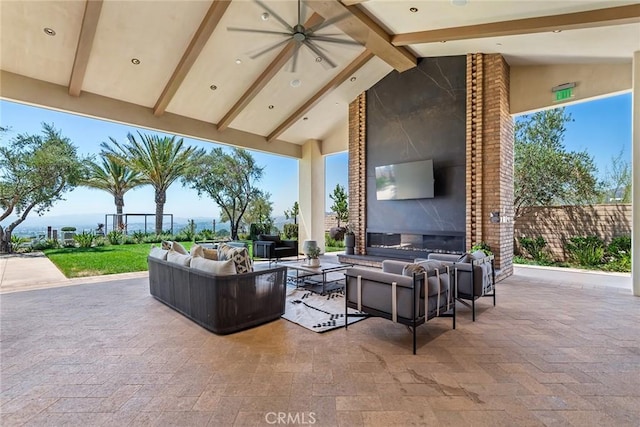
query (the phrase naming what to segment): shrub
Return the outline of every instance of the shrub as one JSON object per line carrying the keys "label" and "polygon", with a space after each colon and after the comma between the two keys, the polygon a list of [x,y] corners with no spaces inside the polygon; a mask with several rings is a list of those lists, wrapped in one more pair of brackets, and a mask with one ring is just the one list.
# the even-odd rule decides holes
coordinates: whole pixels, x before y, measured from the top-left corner
{"label": "shrub", "polygon": [[298,224],[289,223],[285,223],[283,228],[283,232],[286,239],[290,239],[294,240],[298,238]]}
{"label": "shrub", "polygon": [[325,233],[325,246],[328,247],[332,247],[343,248],[344,246],[344,241],[342,240],[336,240],[330,236],[330,233]]}
{"label": "shrub", "polygon": [[475,252],[475,251],[479,250],[483,251],[485,255],[491,255],[492,253],[490,247],[486,242],[482,241],[482,242],[474,244],[471,248],[471,252]]}
{"label": "shrub", "polygon": [[546,263],[550,261],[549,257],[544,248],[546,247],[547,243],[543,237],[539,236],[535,238],[529,238],[524,236],[519,239],[519,242],[532,259],[542,263]]}
{"label": "shrub", "polygon": [[214,236],[214,234],[212,230],[208,229],[204,229],[200,231],[199,231],[196,237],[197,240],[213,240]]}
{"label": "shrub", "polygon": [[142,231],[135,231],[132,235],[132,239],[137,243],[144,243],[146,238],[148,234]]}
{"label": "shrub", "polygon": [[624,272],[631,272],[631,236],[620,236],[613,239],[607,247],[606,252],[607,263],[602,268],[609,271]]}
{"label": "shrub", "polygon": [[107,242],[105,238],[102,236],[96,236],[94,240],[94,246],[97,247],[101,247],[105,246]]}
{"label": "shrub", "polygon": [[33,243],[32,245],[32,249],[40,251],[41,250],[51,249],[55,249],[60,247],[60,244],[58,240],[52,239],[44,239]]}
{"label": "shrub", "polygon": [[577,236],[570,238],[570,242],[566,243],[565,248],[569,253],[571,259],[575,262],[582,266],[598,266],[602,261],[604,254],[604,242],[598,236]]}
{"label": "shrub", "polygon": [[111,245],[119,245],[124,244],[125,239],[125,235],[122,231],[118,230],[111,230],[107,235],[107,239]]}
{"label": "shrub", "polygon": [[95,236],[92,232],[87,232],[83,231],[82,233],[76,234],[72,237],[77,243],[79,247],[84,248],[91,248],[94,242]]}
{"label": "shrub", "polygon": [[76,227],[72,227],[66,226],[68,227],[62,227],[61,230],[63,232],[72,232],[76,231]]}
{"label": "shrub", "polygon": [[252,223],[251,225],[250,223],[249,238],[251,240],[258,240],[257,236],[261,234],[269,234],[271,228],[270,224],[262,223]]}
{"label": "shrub", "polygon": [[17,251],[20,246],[24,243],[26,243],[29,239],[24,237],[20,237],[16,235],[11,235],[11,243],[10,241],[11,251],[13,252]]}

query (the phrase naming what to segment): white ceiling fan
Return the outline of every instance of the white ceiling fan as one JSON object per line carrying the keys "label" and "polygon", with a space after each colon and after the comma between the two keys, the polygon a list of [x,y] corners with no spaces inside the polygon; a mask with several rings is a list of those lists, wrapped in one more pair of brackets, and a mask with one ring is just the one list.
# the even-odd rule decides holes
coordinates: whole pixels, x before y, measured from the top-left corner
{"label": "white ceiling fan", "polygon": [[265,12],[262,19],[267,19],[272,16],[277,22],[283,26],[285,31],[279,31],[232,27],[227,27],[227,31],[244,32],[262,34],[279,35],[285,38],[249,56],[252,60],[283,45],[292,41],[295,42],[291,71],[295,73],[299,50],[302,46],[306,46],[316,57],[316,61],[322,63],[325,67],[336,68],[335,62],[329,57],[327,49],[322,46],[321,43],[331,43],[345,45],[352,45],[361,46],[356,41],[333,37],[337,34],[318,34],[317,32],[337,22],[346,16],[340,16],[324,21],[319,24],[306,28],[303,23],[303,4],[302,0],[298,0],[297,5],[297,22],[293,25],[289,25],[284,18],[279,15],[260,0],[254,0]]}

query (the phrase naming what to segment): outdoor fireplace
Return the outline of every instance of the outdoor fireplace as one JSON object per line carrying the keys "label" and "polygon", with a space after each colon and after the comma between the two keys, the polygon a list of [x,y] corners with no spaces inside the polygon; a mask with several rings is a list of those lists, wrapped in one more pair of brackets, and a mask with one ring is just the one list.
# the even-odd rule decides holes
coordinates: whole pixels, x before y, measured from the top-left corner
{"label": "outdoor fireplace", "polygon": [[395,258],[411,259],[418,258],[425,258],[431,253],[463,254],[465,249],[465,237],[463,232],[439,231],[417,232],[391,232],[369,231],[367,234],[367,255],[384,256]]}

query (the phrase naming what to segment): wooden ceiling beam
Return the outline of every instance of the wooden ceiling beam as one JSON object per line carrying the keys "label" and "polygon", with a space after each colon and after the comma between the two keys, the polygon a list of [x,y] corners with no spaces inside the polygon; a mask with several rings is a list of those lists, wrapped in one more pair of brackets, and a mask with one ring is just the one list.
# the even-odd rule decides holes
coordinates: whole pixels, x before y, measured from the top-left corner
{"label": "wooden ceiling beam", "polygon": [[368,49],[399,72],[403,72],[416,66],[418,59],[406,48],[391,45],[391,36],[379,25],[356,6],[347,7],[337,0],[309,0],[307,5],[328,20],[336,18],[335,26]]}
{"label": "wooden ceiling beam", "polygon": [[68,90],[69,95],[76,97],[80,95],[95,35],[101,11],[103,0],[87,0],[74,60],[69,83]]}
{"label": "wooden ceiling beam", "polygon": [[447,41],[463,40],[492,37],[520,35],[563,30],[569,30],[635,23],[640,22],[640,4],[630,5],[557,15],[545,16],[457,27],[446,28],[394,35],[390,42],[396,46],[400,46]]}
{"label": "wooden ceiling beam", "polygon": [[231,2],[231,0],[214,0],[193,37],[169,80],[163,90],[154,107],[153,112],[155,116],[159,116],[164,113],[168,105],[175,95],[186,77],[191,68],[197,59],[219,23]]}
{"label": "wooden ceiling beam", "polygon": [[366,49],[361,54],[329,82],[304,103],[303,105],[284,121],[272,132],[267,137],[267,141],[270,142],[276,139],[301,118],[328,94],[333,90],[339,86],[349,78],[359,69],[371,59],[375,56],[371,51]]}
{"label": "wooden ceiling beam", "polygon": [[[285,46],[272,62],[266,68],[234,105],[217,124],[217,129],[220,131],[227,129],[231,123],[249,104],[268,83],[293,56],[297,47],[297,42],[292,39]],[[304,24],[304,28],[309,28],[320,24],[324,22],[324,18],[315,12]]]}

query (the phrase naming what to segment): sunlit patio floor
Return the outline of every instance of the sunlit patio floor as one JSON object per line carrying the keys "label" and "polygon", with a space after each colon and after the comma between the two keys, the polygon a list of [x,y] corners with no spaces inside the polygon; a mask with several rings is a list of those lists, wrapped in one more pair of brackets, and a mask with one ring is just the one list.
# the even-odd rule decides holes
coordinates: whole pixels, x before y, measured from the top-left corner
{"label": "sunlit patio floor", "polygon": [[582,426],[640,426],[640,300],[629,291],[612,288],[563,286],[557,275],[554,281],[515,275],[499,283],[496,308],[487,297],[479,302],[477,321],[473,323],[468,309],[459,305],[457,329],[452,331],[450,318],[435,319],[418,328],[418,355],[411,355],[411,335],[404,326],[371,317],[348,328],[318,334],[281,319],[253,329],[227,336],[213,335],[150,296],[146,277],[2,294],[1,299],[1,332],[0,423],[4,426],[23,425],[186,425],[274,425],[279,416],[291,425],[340,426],[442,425],[507,426],[569,425]]}

